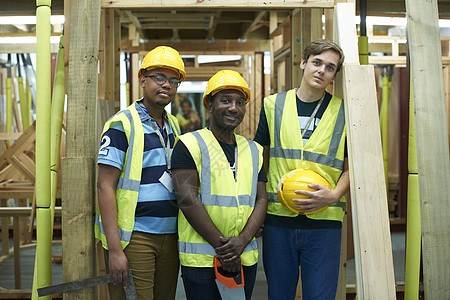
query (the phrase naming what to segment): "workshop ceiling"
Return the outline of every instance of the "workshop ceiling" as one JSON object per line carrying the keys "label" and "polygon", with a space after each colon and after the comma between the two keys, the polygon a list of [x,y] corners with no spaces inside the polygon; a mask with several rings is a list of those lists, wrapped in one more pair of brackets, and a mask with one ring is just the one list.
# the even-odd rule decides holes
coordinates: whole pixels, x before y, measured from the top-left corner
{"label": "workshop ceiling", "polygon": [[[153,9],[139,9],[119,10],[122,27],[122,39],[129,39],[128,28],[132,23],[136,27],[142,40],[171,40],[175,42],[183,40],[204,40],[208,41],[221,40],[236,40],[269,39],[269,10],[237,10],[223,9],[219,10],[201,9],[181,9],[173,10]],[[367,0],[368,15],[389,16],[405,16],[405,0],[384,1],[380,0]],[[35,15],[36,2],[32,0],[2,0],[0,16],[18,15]],[[16,26],[8,25],[0,25],[0,34],[4,36],[9,33],[16,35],[21,33],[29,34],[35,31],[35,25]],[[450,0],[438,0],[440,18],[450,18]],[[52,0],[52,14],[64,14],[64,0]],[[285,17],[289,15],[290,10],[278,10],[278,22],[282,22]],[[360,1],[356,1],[358,11]]]}

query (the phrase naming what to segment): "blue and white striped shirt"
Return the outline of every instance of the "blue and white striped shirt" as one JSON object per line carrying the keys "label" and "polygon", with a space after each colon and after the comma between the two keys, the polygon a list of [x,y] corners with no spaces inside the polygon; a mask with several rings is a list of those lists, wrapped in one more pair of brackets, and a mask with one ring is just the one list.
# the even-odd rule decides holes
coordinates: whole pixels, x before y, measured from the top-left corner
{"label": "blue and white striped shirt", "polygon": [[[166,189],[159,179],[167,169],[166,157],[164,148],[156,132],[150,124],[153,121],[157,128],[156,122],[136,101],[135,105],[143,125],[144,137],[144,147],[141,182],[140,183],[138,201],[135,213],[135,218],[134,231],[156,234],[168,234],[177,232],[177,221],[178,209],[176,201],[175,194]],[[97,163],[113,166],[121,170],[125,164],[125,158],[128,147],[128,142],[121,122],[113,124],[110,129],[102,137],[106,136],[110,139],[102,139],[102,144],[100,147]],[[164,140],[167,141],[167,134],[170,144],[170,151],[172,151],[174,143],[174,134],[166,115],[165,117],[165,123],[162,133]],[[105,146],[106,140],[110,143]]]}

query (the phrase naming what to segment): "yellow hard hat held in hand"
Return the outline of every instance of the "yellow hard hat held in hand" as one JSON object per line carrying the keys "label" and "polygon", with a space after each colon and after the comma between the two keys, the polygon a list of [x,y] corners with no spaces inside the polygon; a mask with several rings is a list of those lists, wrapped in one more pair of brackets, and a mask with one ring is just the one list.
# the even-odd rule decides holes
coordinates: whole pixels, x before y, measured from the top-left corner
{"label": "yellow hard hat held in hand", "polygon": [[293,199],[305,199],[309,197],[299,194],[295,193],[296,190],[315,191],[317,190],[309,187],[308,184],[319,184],[331,189],[331,186],[327,180],[319,174],[309,169],[296,169],[289,172],[282,176],[278,184],[278,197],[282,205],[292,212],[300,214],[311,214],[319,212],[324,210],[328,207],[326,206],[315,211],[305,213],[301,212],[302,208],[294,207],[294,204],[302,204],[297,202],[293,202]]}

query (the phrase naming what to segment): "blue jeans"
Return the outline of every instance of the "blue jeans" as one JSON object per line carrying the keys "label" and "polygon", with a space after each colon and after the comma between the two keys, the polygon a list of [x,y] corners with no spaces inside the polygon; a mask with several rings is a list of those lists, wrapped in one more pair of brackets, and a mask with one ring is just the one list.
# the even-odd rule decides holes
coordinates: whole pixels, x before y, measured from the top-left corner
{"label": "blue jeans", "polygon": [[[205,267],[201,268],[193,267],[188,267],[181,265],[181,276],[183,280],[186,296],[188,300],[197,300],[201,299],[214,300],[221,300],[221,297],[215,281],[214,269]],[[255,284],[257,269],[257,264],[250,266],[243,266],[244,279],[245,287],[244,285],[245,295],[247,300],[251,299],[252,292]]]}
{"label": "blue jeans", "polygon": [[273,300],[277,299],[284,300],[289,300],[295,298],[299,275],[299,265],[301,269],[302,296],[304,300],[330,300],[335,299],[337,287],[340,261],[341,229],[294,229],[281,227],[265,224],[263,236],[263,258],[264,268],[268,284],[268,299]]}

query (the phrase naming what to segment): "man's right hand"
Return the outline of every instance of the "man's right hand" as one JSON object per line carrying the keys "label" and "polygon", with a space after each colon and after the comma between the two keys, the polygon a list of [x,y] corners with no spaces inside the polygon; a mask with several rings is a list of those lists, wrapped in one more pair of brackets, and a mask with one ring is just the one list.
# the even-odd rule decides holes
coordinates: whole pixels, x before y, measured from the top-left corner
{"label": "man's right hand", "polygon": [[128,282],[128,269],[129,267],[127,258],[122,249],[115,251],[109,251],[109,268],[113,284],[121,283],[124,289],[127,288]]}

